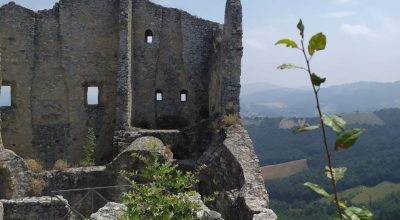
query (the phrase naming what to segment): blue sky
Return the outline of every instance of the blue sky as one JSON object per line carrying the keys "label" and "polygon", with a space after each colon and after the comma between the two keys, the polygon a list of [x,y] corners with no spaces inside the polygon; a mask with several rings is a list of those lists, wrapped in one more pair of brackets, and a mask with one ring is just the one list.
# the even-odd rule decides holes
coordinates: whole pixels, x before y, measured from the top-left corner
{"label": "blue sky", "polygon": [[[315,33],[322,31],[328,36],[327,50],[319,53],[314,57],[312,65],[315,72],[328,78],[327,85],[333,85],[361,81],[373,81],[390,82],[400,80],[399,62],[400,54],[400,46],[397,42],[400,38],[400,1],[388,0],[318,0],[242,0],[244,11],[244,53],[242,75],[242,84],[266,82],[282,86],[293,87],[300,87],[308,85],[307,77],[303,72],[295,71],[280,71],[275,68],[282,63],[292,62],[298,64],[302,64],[301,55],[295,50],[274,46],[275,42],[282,38],[291,38],[296,39],[298,36],[296,27],[299,17],[304,20],[308,37]],[[225,0],[152,0],[161,5],[183,9],[197,16],[222,23],[224,15]],[[56,0],[16,0],[17,3],[34,10],[50,8],[55,4]],[[7,0],[0,0],[1,5],[7,2]]]}

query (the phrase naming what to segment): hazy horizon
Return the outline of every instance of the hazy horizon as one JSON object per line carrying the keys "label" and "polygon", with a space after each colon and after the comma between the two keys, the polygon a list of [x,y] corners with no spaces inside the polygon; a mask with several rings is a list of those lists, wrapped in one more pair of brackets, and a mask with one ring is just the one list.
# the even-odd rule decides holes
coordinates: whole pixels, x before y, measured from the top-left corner
{"label": "hazy horizon", "polygon": [[[273,83],[267,82],[257,82],[243,83],[242,81],[242,87],[245,86],[257,85],[261,85],[265,84],[265,85],[269,84],[270,86],[274,86],[279,88],[283,88],[302,89],[312,89],[311,84],[299,86],[294,86],[294,87],[278,85]],[[347,82],[335,84],[331,84],[326,86],[321,86],[321,88],[326,88],[338,86],[349,85],[363,83],[380,83],[385,84],[396,83],[400,82],[400,80],[390,81],[386,82],[374,81],[368,81],[360,80],[362,81]]]}
{"label": "hazy horizon", "polygon": [[[287,0],[242,0],[243,8],[244,44],[244,52],[242,72],[242,85],[262,82],[269,83],[283,87],[294,88],[309,86],[308,77],[305,73],[298,71],[285,71],[277,70],[276,66],[285,63],[303,64],[301,55],[297,51],[274,45],[277,40],[284,38],[290,38],[298,40],[296,25],[299,18],[303,18],[306,28],[306,34],[309,38],[312,34],[322,31],[328,36],[327,50],[316,54],[312,64],[315,72],[327,78],[326,86],[337,85],[362,81],[387,82],[394,82],[400,80],[397,63],[397,59],[400,55],[400,44],[395,43],[400,37],[400,16],[395,8],[400,8],[400,2],[384,0],[378,2],[371,0],[329,0],[316,4],[311,0],[305,0],[301,2],[295,2]],[[225,0],[151,0],[157,3],[169,7],[176,7],[202,18],[222,23],[224,19]],[[33,10],[51,9],[57,0],[15,0],[16,3]],[[0,0],[0,5],[7,4],[8,0]]]}

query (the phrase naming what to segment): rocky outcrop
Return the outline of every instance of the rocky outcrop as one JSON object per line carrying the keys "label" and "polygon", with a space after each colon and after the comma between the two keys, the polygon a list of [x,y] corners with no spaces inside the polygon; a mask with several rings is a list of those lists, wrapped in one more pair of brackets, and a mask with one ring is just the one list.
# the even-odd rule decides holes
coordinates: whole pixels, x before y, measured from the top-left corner
{"label": "rocky outcrop", "polygon": [[144,137],[140,137],[135,140],[122,152],[110,163],[107,165],[107,169],[112,170],[131,170],[134,168],[139,171],[144,164],[138,160],[134,158],[132,158],[132,154],[136,153],[136,154],[144,156],[149,156],[153,153],[160,155],[160,158],[164,160],[168,160],[172,159],[172,152],[164,144],[160,139],[150,136],[146,136]]}
{"label": "rocky outcrop", "polygon": [[27,166],[24,160],[13,152],[13,151],[5,149],[0,150],[0,180],[1,178],[0,187],[0,199],[6,199],[17,198],[26,194],[27,187],[29,182],[29,175]]}
{"label": "rocky outcrop", "polygon": [[199,187],[200,193],[204,195],[210,195],[216,192],[218,195],[212,204],[211,207],[220,212],[227,219],[264,219],[273,220],[277,218],[275,214],[268,208],[268,195],[265,189],[263,180],[261,175],[258,158],[255,154],[251,140],[246,130],[240,125],[235,125],[226,129],[214,142],[214,146],[209,149],[198,161],[199,164],[204,164],[208,167],[201,173]]}
{"label": "rocky outcrop", "polygon": [[111,202],[110,202],[105,205],[105,206],[101,208],[95,213],[94,213],[90,216],[90,220],[113,220],[118,219],[123,215],[125,214],[127,209],[125,205],[117,203]]}
{"label": "rocky outcrop", "polygon": [[215,211],[211,210],[205,205],[201,199],[201,195],[199,194],[197,194],[191,197],[191,200],[196,202],[200,204],[200,210],[196,212],[196,217],[201,220],[223,220],[222,215],[219,213]]}

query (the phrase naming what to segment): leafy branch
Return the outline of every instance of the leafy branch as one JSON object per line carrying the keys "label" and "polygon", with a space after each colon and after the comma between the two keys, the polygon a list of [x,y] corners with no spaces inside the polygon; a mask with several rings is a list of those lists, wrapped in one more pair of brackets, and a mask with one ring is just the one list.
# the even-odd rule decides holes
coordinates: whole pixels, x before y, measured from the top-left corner
{"label": "leafy branch", "polygon": [[305,28],[301,18],[297,26],[301,36],[300,47],[298,45],[295,41],[288,39],[279,40],[275,45],[284,45],[288,47],[300,50],[305,60],[306,66],[305,68],[292,64],[284,64],[279,66],[278,69],[301,69],[306,71],[309,76],[316,103],[316,107],[319,118],[319,125],[312,125],[306,124],[294,130],[297,133],[305,132],[320,129],[322,134],[324,150],[326,155],[328,165],[326,167],[324,172],[331,183],[333,192],[333,196],[316,184],[308,182],[303,184],[318,194],[333,201],[336,206],[337,212],[335,219],[346,220],[370,220],[373,216],[371,212],[365,208],[351,207],[347,207],[346,203],[340,200],[337,188],[337,182],[344,177],[347,168],[343,167],[337,168],[333,167],[332,153],[329,149],[326,127],[331,128],[337,135],[337,137],[333,149],[337,151],[351,148],[356,142],[365,129],[355,128],[346,130],[346,121],[340,117],[335,115],[325,115],[322,113],[319,96],[320,86],[326,82],[326,78],[321,77],[312,71],[311,66],[311,61],[316,52],[319,51],[325,50],[327,42],[327,38],[322,32],[316,34],[310,39],[307,48],[304,42],[305,41],[304,32]]}

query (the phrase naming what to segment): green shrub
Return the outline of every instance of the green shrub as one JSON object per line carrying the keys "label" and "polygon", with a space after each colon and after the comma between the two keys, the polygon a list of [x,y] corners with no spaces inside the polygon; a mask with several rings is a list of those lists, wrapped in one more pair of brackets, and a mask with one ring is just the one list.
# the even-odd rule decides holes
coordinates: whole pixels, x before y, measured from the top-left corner
{"label": "green shrub", "polygon": [[86,143],[84,147],[83,148],[84,152],[84,157],[79,163],[80,165],[85,167],[89,166],[93,166],[95,165],[94,160],[94,152],[96,145],[96,141],[95,132],[93,128],[88,128],[86,139]]}
{"label": "green shrub", "polygon": [[[131,155],[146,164],[144,170],[139,173],[135,172],[125,173],[131,184],[131,190],[123,196],[123,202],[127,207],[127,214],[119,219],[121,220],[152,219],[174,219],[178,220],[185,219],[196,219],[194,213],[200,209],[200,203],[189,200],[196,193],[192,189],[194,184],[197,182],[196,174],[189,172],[184,173],[177,169],[177,165],[172,165],[170,161],[160,162],[158,155],[154,154],[150,157],[145,157],[135,154]],[[133,178],[139,177],[149,181],[145,184],[139,184]]]}

